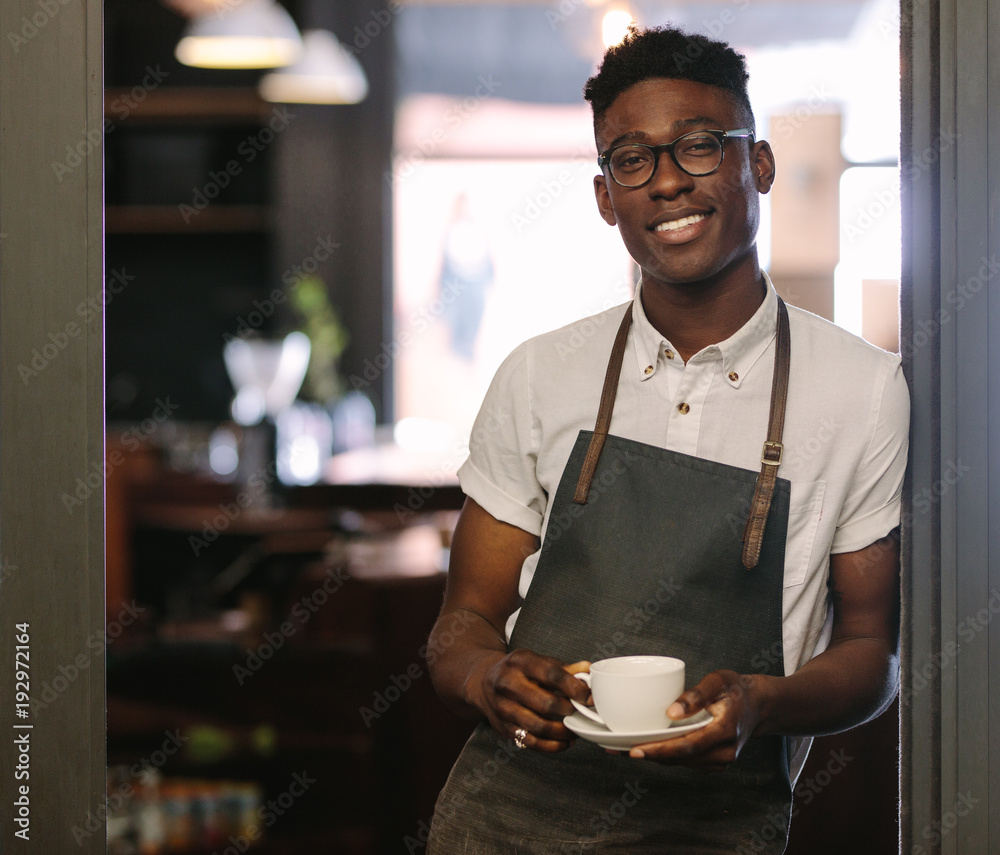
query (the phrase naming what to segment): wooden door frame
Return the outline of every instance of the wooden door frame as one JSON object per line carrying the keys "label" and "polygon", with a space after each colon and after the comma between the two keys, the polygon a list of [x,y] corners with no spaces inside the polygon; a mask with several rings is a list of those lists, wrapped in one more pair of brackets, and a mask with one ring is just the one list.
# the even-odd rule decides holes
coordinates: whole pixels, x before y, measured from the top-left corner
{"label": "wooden door frame", "polygon": [[1000,474],[991,459],[991,428],[1000,423],[1000,331],[1000,301],[989,298],[1000,289],[1000,222],[996,213],[1000,204],[1000,114],[988,106],[1000,97],[1000,65],[987,61],[1000,50],[1000,9],[988,0],[903,0],[900,8],[902,75],[901,197],[903,214],[902,351],[912,397],[911,453],[904,526],[902,739],[901,744],[902,852],[911,855],[992,853],[1000,844],[1000,833],[988,820],[1000,814],[1000,788],[989,786],[1000,755],[1000,701],[997,680],[1000,646],[1000,576],[1000,499]]}
{"label": "wooden door frame", "polygon": [[[0,851],[104,853],[105,750],[104,585],[104,479],[103,316],[80,308],[100,304],[103,290],[102,7],[100,0],[4,0],[0,7],[0,500],[0,658],[5,670],[0,697],[0,769],[4,777],[0,807]],[[15,687],[15,654],[28,652],[30,705],[18,708]],[[87,832],[88,813],[99,817],[98,828]],[[15,748],[15,740],[28,738],[28,752]]]}

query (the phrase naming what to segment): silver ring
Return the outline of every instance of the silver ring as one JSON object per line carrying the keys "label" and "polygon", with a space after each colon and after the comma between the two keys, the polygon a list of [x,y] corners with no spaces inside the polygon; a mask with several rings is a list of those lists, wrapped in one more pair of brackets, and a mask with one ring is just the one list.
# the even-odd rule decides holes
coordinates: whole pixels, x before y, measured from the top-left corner
{"label": "silver ring", "polygon": [[522,749],[526,747],[525,740],[528,734],[524,728],[517,728],[514,732],[514,744],[517,748]]}

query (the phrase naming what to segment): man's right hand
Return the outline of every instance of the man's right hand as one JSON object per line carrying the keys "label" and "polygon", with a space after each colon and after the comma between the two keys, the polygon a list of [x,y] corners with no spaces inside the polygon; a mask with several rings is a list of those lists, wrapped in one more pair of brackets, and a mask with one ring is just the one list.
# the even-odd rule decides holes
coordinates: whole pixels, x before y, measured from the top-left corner
{"label": "man's right hand", "polygon": [[477,674],[478,689],[470,693],[469,700],[479,708],[498,732],[513,739],[519,727],[528,733],[522,740],[526,747],[541,751],[552,752],[568,749],[577,736],[562,723],[564,717],[573,713],[574,709],[568,698],[572,697],[584,703],[589,695],[588,686],[571,675],[589,669],[589,661],[566,666],[559,660],[538,654],[526,649],[518,649],[494,661]]}
{"label": "man's right hand", "polygon": [[524,746],[543,751],[557,751],[568,747],[575,737],[562,723],[562,718],[574,712],[569,697],[584,701],[589,693],[587,686],[571,674],[589,668],[589,662],[569,665],[524,649],[508,652],[505,635],[506,620],[521,604],[518,588],[522,564],[539,547],[538,536],[496,519],[471,499],[467,499],[452,539],[450,564],[444,603],[429,640],[427,661],[436,690],[445,702],[459,714],[476,718],[485,717],[498,732],[512,739],[519,728],[525,729]]}

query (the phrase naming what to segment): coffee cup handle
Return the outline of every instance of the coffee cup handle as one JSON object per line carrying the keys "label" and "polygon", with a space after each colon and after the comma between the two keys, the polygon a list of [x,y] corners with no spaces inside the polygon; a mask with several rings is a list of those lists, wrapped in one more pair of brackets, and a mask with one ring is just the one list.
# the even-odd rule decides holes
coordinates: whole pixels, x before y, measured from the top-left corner
{"label": "coffee cup handle", "polygon": [[[569,699],[574,707],[582,714],[591,720],[603,726],[607,727],[606,723],[594,709],[579,702],[574,699]],[[582,672],[573,675],[584,683],[589,687],[591,686],[591,674],[588,672]]]}

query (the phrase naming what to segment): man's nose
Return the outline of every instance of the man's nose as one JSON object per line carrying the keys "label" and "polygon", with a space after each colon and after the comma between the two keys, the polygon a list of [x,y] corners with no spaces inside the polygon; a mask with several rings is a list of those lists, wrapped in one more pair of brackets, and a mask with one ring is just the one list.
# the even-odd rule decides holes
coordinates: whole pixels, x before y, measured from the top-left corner
{"label": "man's nose", "polygon": [[651,195],[660,195],[673,199],[679,193],[694,187],[694,177],[680,168],[673,158],[670,152],[664,150],[659,152],[654,171],[647,188]]}

